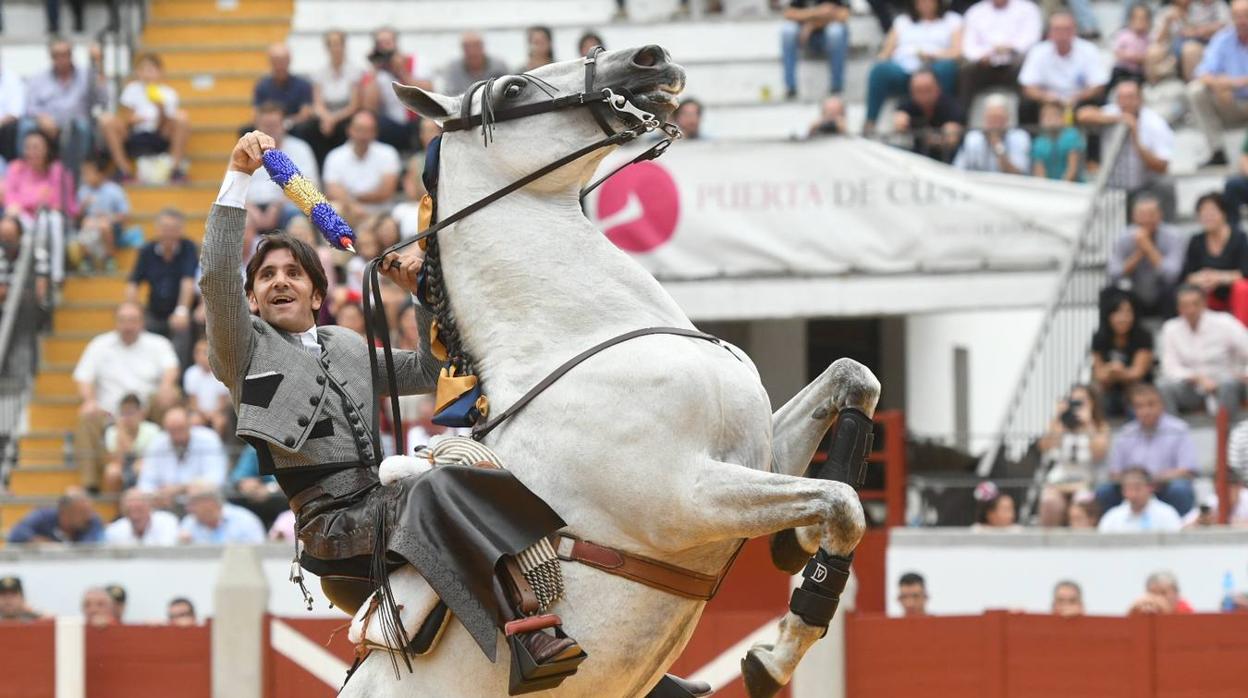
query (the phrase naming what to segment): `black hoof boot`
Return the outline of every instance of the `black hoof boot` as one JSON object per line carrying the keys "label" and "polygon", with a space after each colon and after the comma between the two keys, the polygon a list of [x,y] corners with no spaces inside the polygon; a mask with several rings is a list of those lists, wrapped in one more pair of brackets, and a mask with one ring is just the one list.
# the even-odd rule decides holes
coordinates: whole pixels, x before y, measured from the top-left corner
{"label": "black hoof boot", "polygon": [[799,545],[795,529],[786,529],[773,534],[770,538],[770,552],[773,565],[778,569],[792,575],[802,571],[810,558],[810,554]]}
{"label": "black hoof boot", "polygon": [[644,698],[701,698],[712,694],[712,688],[708,683],[689,681],[669,674],[664,676],[654,688]]}
{"label": "black hoof boot", "polygon": [[[749,698],[772,698],[778,694],[783,687],[767,670],[762,662],[757,656],[757,650],[752,648],[741,662],[742,676]],[[772,646],[766,645],[762,648],[770,651]]]}

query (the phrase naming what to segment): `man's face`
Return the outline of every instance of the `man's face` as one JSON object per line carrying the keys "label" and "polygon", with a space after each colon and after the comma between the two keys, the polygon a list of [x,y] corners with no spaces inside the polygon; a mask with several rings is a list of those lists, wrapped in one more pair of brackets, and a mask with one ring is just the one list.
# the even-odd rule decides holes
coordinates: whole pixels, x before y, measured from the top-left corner
{"label": "man's face", "polygon": [[700,129],[701,112],[701,108],[695,104],[691,103],[679,109],[675,116],[676,124],[686,136],[694,136],[698,134]]}
{"label": "man's face", "polygon": [[485,62],[485,56],[483,40],[479,35],[473,34],[468,34],[461,41],[461,47],[465,64],[471,69],[477,70],[484,66]]}
{"label": "man's face", "polygon": [[1131,81],[1120,82],[1116,91],[1116,102],[1122,112],[1127,114],[1138,115],[1142,104],[1140,90],[1137,84]]}
{"label": "man's face", "polygon": [[1076,588],[1066,585],[1062,585],[1055,590],[1052,603],[1052,613],[1057,616],[1068,617],[1080,616],[1084,614],[1084,608],[1080,592]]}
{"label": "man's face", "polygon": [[899,586],[898,600],[903,609],[904,617],[914,617],[926,615],[926,607],[927,595],[923,585],[915,584],[904,584]]}
{"label": "man's face", "polygon": [[397,51],[397,39],[393,31],[386,30],[379,30],[375,36],[375,49],[379,52],[388,53]]}
{"label": "man's face", "polygon": [[1189,290],[1179,294],[1177,300],[1177,309],[1180,316],[1193,326],[1197,325],[1205,307],[1205,300],[1203,295],[1199,291]]}
{"label": "man's face", "polygon": [[271,112],[266,111],[257,115],[255,123],[257,129],[270,136],[278,143],[280,144],[285,134],[284,114],[275,111]]}
{"label": "man's face", "polygon": [[10,618],[15,616],[24,610],[25,602],[23,594],[19,591],[4,591],[0,593],[0,617],[6,617]]}
{"label": "man's face", "polygon": [[289,250],[285,248],[279,248],[268,252],[254,276],[252,290],[248,297],[251,310],[271,325],[286,332],[303,332],[311,326],[314,312],[320,308],[323,300],[320,293],[314,291],[311,279]]}
{"label": "man's face", "polygon": [[1155,200],[1147,199],[1141,199],[1133,208],[1133,220],[1135,224],[1151,231],[1155,230],[1160,225],[1162,218],[1161,208]]}
{"label": "man's face", "polygon": [[216,528],[220,525],[223,505],[213,497],[192,497],[187,504],[187,509],[198,523],[208,528]]}
{"label": "man's face", "polygon": [[1178,590],[1175,585],[1167,581],[1157,580],[1153,580],[1147,585],[1146,589],[1149,593],[1156,594],[1166,599],[1171,608],[1176,608],[1178,600]]}
{"label": "man's face", "polygon": [[925,109],[931,109],[939,99],[940,89],[933,76],[927,73],[921,73],[914,76],[911,80],[910,91],[912,99],[921,107]]}
{"label": "man's face", "polygon": [[5,218],[0,221],[0,243],[13,245],[19,243],[21,233],[18,221],[13,218]]}
{"label": "man's face", "polygon": [[180,602],[170,604],[166,613],[169,625],[181,627],[188,627],[195,626],[196,622],[193,611],[188,604]]}
{"label": "man's face", "polygon": [[360,112],[353,117],[348,127],[348,137],[356,147],[362,150],[366,148],[377,138],[377,125],[372,115],[366,112]]}
{"label": "man's face", "polygon": [[1003,132],[1008,127],[1009,119],[1008,113],[1005,107],[998,105],[994,105],[985,109],[984,116],[984,122],[985,130]]}
{"label": "man's face", "polygon": [[1153,494],[1153,490],[1150,483],[1137,473],[1129,473],[1123,478],[1121,486],[1123,497],[1130,505],[1132,510],[1138,513],[1144,510]]}
{"label": "man's face", "polygon": [[1072,46],[1075,35],[1075,25],[1073,19],[1066,15],[1056,15],[1050,21],[1050,39],[1060,53],[1064,54],[1068,53]]}
{"label": "man's face", "polygon": [[75,499],[58,510],[58,525],[62,531],[71,536],[87,528],[93,514],[93,509],[88,501]]}
{"label": "man's face", "polygon": [[1133,399],[1132,404],[1136,418],[1145,429],[1155,429],[1164,411],[1162,400],[1158,394],[1150,390],[1140,390]]}
{"label": "man's face", "polygon": [[150,521],[152,510],[151,503],[145,494],[135,491],[130,491],[124,497],[122,503],[122,514],[138,528],[145,528]]}
{"label": "man's face", "polygon": [[87,592],[84,596],[82,603],[82,611],[88,625],[98,627],[112,625],[116,619],[116,608],[114,600],[103,590],[95,589]]}
{"label": "man's face", "polygon": [[72,51],[69,43],[59,41],[51,45],[50,50],[50,55],[54,71],[59,74],[65,74],[70,72],[73,68],[72,59]]}
{"label": "man's face", "polygon": [[277,45],[270,48],[269,53],[269,60],[271,69],[274,75],[281,76],[285,76],[289,74],[290,58],[290,54],[288,49],[283,45]]}
{"label": "man's face", "polygon": [[1231,11],[1232,21],[1238,35],[1243,40],[1248,39],[1248,3],[1243,0],[1237,0],[1231,4]]}
{"label": "man's face", "polygon": [[158,82],[161,78],[161,70],[155,63],[150,60],[143,60],[136,66],[135,73],[139,80],[145,83],[153,83]]}
{"label": "man's face", "polygon": [[185,448],[189,445],[190,437],[190,422],[187,413],[181,409],[171,409],[166,414],[163,423],[164,430],[169,436],[174,445],[179,448]]}
{"label": "man's face", "polygon": [[160,215],[156,221],[157,235],[161,243],[173,247],[183,238],[184,232],[184,222],[175,216],[167,215]]}
{"label": "man's face", "polygon": [[143,420],[143,411],[141,406],[128,402],[120,405],[117,417],[118,421],[132,428],[136,428]]}
{"label": "man's face", "polygon": [[134,343],[142,332],[144,328],[142,312],[136,305],[127,303],[118,308],[115,318],[115,328],[124,343],[128,345]]}

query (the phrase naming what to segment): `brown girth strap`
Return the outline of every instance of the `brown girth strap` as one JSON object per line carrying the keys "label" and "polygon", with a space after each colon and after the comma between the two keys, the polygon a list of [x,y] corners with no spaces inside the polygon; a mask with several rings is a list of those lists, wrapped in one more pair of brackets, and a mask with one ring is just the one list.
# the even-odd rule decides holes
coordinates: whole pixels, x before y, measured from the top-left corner
{"label": "brown girth strap", "polygon": [[744,540],[718,576],[705,574],[576,538],[559,532],[555,537],[555,546],[558,557],[565,561],[575,561],[642,584],[686,598],[708,601],[715,596],[723,580],[743,546]]}
{"label": "brown girth strap", "polygon": [[724,348],[735,358],[739,358],[717,337],[691,329],[671,327],[651,327],[631,331],[608,339],[580,353],[559,366],[504,411],[485,424],[478,425],[472,429],[472,438],[479,441],[486,435],[525,406],[546,389],[573,368],[585,360],[610,347],[642,336],[662,334],[689,337],[714,343]]}

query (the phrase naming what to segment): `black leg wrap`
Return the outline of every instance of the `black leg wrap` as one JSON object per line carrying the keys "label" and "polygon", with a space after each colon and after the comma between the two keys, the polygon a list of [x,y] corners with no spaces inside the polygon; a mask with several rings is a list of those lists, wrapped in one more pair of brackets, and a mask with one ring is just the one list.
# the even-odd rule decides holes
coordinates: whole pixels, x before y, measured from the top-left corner
{"label": "black leg wrap", "polygon": [[804,581],[800,587],[794,590],[788,608],[810,626],[827,627],[836,613],[841,595],[849,578],[852,555],[845,557],[830,555],[821,548],[810,560],[803,572]]}
{"label": "black leg wrap", "polygon": [[873,422],[863,411],[852,407],[841,410],[835,425],[835,430],[829,446],[827,461],[810,469],[809,476],[815,478],[843,482],[857,489],[864,485],[866,473],[866,460],[872,449],[873,441]]}

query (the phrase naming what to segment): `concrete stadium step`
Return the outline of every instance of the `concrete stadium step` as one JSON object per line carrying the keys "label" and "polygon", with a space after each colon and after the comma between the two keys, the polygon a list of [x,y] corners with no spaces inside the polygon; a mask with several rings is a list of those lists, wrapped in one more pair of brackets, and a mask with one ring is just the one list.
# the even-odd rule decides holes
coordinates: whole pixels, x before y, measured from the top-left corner
{"label": "concrete stadium step", "polygon": [[168,76],[166,81],[178,94],[182,100],[194,97],[239,98],[251,99],[256,81],[265,74],[259,71],[225,71],[213,72],[179,71]]}
{"label": "concrete stadium step", "polygon": [[65,451],[67,431],[60,430],[29,432],[20,436],[18,444],[18,459],[19,467],[26,466],[65,466],[68,457]]}
{"label": "concrete stadium step", "polygon": [[154,19],[147,24],[142,35],[144,45],[169,44],[183,44],[201,46],[226,46],[241,42],[250,43],[266,42],[270,43],[284,40],[289,31],[290,17],[278,15],[253,17],[200,17],[185,19]]}
{"label": "concrete stadium step", "polygon": [[62,300],[66,302],[91,302],[119,300],[124,296],[125,278],[119,275],[81,276],[73,276],[66,279],[62,292]]}
{"label": "concrete stadium step", "polygon": [[151,215],[166,207],[172,207],[182,211],[207,211],[215,199],[224,172],[218,172],[211,180],[177,185],[155,186],[132,186],[127,189],[133,216]]}
{"label": "concrete stadium step", "polygon": [[267,43],[253,44],[240,44],[232,48],[226,46],[214,47],[189,46],[178,44],[145,44],[141,50],[156,52],[161,56],[167,71],[174,72],[250,71],[265,71],[269,67],[266,53]]}
{"label": "concrete stadium step", "polygon": [[180,107],[187,112],[194,130],[196,125],[226,127],[233,125],[236,130],[239,126],[252,122],[254,113],[250,97],[219,97],[211,94],[210,96],[194,96],[182,101]]}
{"label": "concrete stadium step", "polygon": [[190,167],[188,171],[188,175],[191,181],[207,181],[220,180],[226,171],[229,159],[229,151],[223,153],[200,155],[191,155],[190,160]]}
{"label": "concrete stadium step", "polygon": [[[781,18],[734,21],[710,20],[701,22],[641,23],[616,23],[596,28],[609,48],[638,47],[658,43],[672,53],[672,59],[678,63],[717,62],[732,64],[742,61],[772,60],[779,71]],[[431,30],[424,24],[415,24],[422,15],[409,13],[397,26],[401,34],[400,46],[406,50],[414,50],[425,68],[432,72],[461,55],[459,29]],[[288,40],[292,53],[292,69],[299,73],[310,73],[321,68],[325,60],[320,28],[303,30],[298,24]],[[488,52],[513,67],[523,63],[527,55],[527,43],[522,28],[504,28],[482,31]],[[850,22],[850,44],[860,52],[877,50],[882,37],[877,23],[871,16],[853,16]],[[585,25],[563,25],[554,29],[555,57],[565,58],[573,53]],[[347,55],[366,55],[371,49],[371,29],[375,26],[370,15],[368,27],[348,30]]]}
{"label": "concrete stadium step", "polygon": [[8,489],[9,494],[15,496],[61,496],[69,487],[81,484],[80,471],[74,467],[23,464],[11,471]]}
{"label": "concrete stadium step", "polygon": [[543,0],[539,3],[528,0],[491,0],[487,3],[468,0],[438,0],[415,2],[408,0],[370,0],[367,12],[361,12],[359,5],[338,0],[300,0],[295,4],[292,25],[301,30],[321,32],[326,27],[340,27],[347,31],[369,31],[378,26],[389,25],[404,28],[417,23],[431,30],[461,30],[468,27],[512,27],[519,30],[532,25],[574,25],[584,27],[606,24],[611,21],[616,9],[613,0]]}
{"label": "concrete stadium step", "polygon": [[[114,329],[117,302],[110,300],[101,300],[94,302],[65,303],[56,308],[53,314],[53,331],[57,333],[90,333],[97,334]],[[55,380],[59,374],[52,374],[42,369],[36,377],[35,388],[36,395],[46,396],[63,394],[72,395],[77,394],[71,378],[67,383]]]}
{"label": "concrete stadium step", "polygon": [[[7,531],[33,510],[41,508],[56,507],[57,497],[13,497],[0,499],[0,529]],[[116,497],[97,497],[92,500],[93,507],[106,525],[117,518],[118,512],[118,505]]]}
{"label": "concrete stadium step", "polygon": [[243,124],[237,124],[214,126],[192,123],[192,132],[188,142],[187,152],[191,157],[213,155],[227,157],[239,139],[238,130]]}
{"label": "concrete stadium step", "polygon": [[[185,209],[180,209],[185,217],[185,225],[186,237],[197,244],[202,241],[207,213],[206,209],[213,202],[209,200],[206,204],[202,202],[199,208],[204,209],[200,211]],[[145,240],[151,241],[155,239],[154,221],[156,216],[155,212],[133,216],[129,219],[133,223],[140,226],[144,233]],[[130,251],[134,256],[127,265],[123,265],[118,261],[118,272],[124,272],[132,269],[139,250],[135,249]]]}
{"label": "concrete stadium step", "polygon": [[72,430],[77,423],[80,403],[77,397],[69,398],[37,398],[31,401],[28,407],[28,414],[29,424],[32,429],[47,430]]}
{"label": "concrete stadium step", "polygon": [[148,11],[152,21],[166,20],[232,17],[236,18],[251,17],[272,17],[281,15],[290,16],[294,10],[294,0],[155,0]]}

